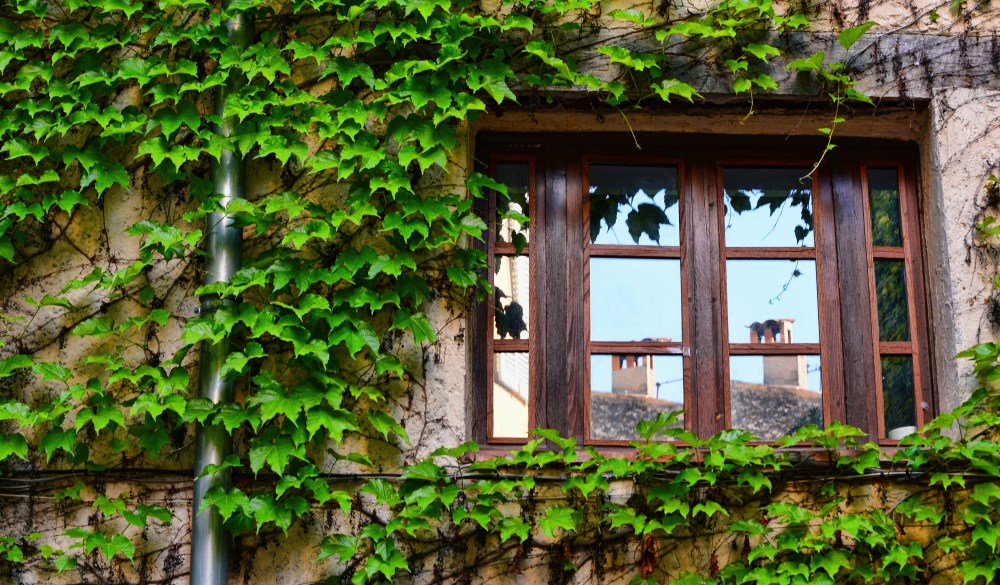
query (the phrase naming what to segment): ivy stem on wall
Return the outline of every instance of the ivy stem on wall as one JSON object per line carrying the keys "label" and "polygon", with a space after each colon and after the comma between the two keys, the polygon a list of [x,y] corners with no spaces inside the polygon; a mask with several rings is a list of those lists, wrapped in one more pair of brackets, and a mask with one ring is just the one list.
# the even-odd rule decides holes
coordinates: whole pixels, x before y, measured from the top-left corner
{"label": "ivy stem on wall", "polygon": [[[206,493],[216,487],[230,489],[230,473],[228,469],[218,469],[232,449],[230,436],[222,425],[205,423],[198,431],[195,470],[191,550],[191,585],[224,585],[228,580],[228,540],[219,511],[214,507],[201,510]],[[206,258],[204,284],[227,283],[241,264],[242,229],[236,225],[232,215],[223,211],[212,211],[207,217]],[[206,340],[201,343],[200,381],[199,395],[217,404],[231,402],[233,398],[233,383],[222,375],[222,368],[229,353],[230,341],[227,335],[217,342]],[[245,165],[242,153],[231,150],[223,150],[218,162],[212,168],[214,190],[224,210],[231,201],[245,198]],[[222,119],[222,123],[214,128],[215,132],[227,138],[235,131],[238,122],[235,115],[226,115],[226,98],[236,92],[243,81],[241,73],[233,72],[216,94],[216,112]],[[242,12],[227,21],[229,45],[244,51],[251,45],[255,34],[252,16]],[[222,299],[214,295],[203,295],[201,313],[210,314],[233,299]],[[210,465],[215,471],[205,472]]]}

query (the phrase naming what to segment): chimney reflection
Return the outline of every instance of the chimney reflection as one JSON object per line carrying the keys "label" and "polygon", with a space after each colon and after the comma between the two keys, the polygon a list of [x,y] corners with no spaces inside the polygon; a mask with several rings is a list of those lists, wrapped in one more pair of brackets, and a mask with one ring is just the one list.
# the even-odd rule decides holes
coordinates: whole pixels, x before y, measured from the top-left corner
{"label": "chimney reflection", "polygon": [[[769,386],[791,386],[801,388],[807,388],[807,376],[806,355],[764,355],[763,360],[763,384]],[[761,322],[755,322],[750,325],[750,344],[788,344],[793,343],[792,328],[793,318],[771,319]]]}

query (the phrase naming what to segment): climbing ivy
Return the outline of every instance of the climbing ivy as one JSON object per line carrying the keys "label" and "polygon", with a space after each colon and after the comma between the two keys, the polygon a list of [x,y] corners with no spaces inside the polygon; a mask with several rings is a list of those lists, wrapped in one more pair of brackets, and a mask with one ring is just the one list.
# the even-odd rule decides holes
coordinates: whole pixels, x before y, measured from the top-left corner
{"label": "climbing ivy", "polygon": [[[890,454],[860,440],[861,431],[840,425],[804,428],[773,446],[756,444],[748,433],[732,430],[704,440],[677,428],[675,413],[641,424],[633,452],[614,458],[548,431],[505,457],[471,457],[476,445],[442,448],[416,461],[403,453],[412,440],[398,414],[424,379],[425,362],[442,329],[427,311],[443,305],[455,313],[490,294],[481,278],[486,259],[472,244],[487,228],[473,205],[486,191],[506,188],[465,166],[462,137],[481,111],[558,104],[573,91],[623,115],[658,102],[702,99],[696,85],[674,72],[708,62],[724,72],[733,92],[753,99],[779,87],[773,75],[782,67],[808,75],[835,110],[824,133],[832,137],[846,107],[872,102],[854,88],[846,62],[823,54],[791,55],[779,37],[808,27],[813,9],[805,3],[781,11],[768,0],[723,0],[701,10],[602,9],[592,0],[470,2],[462,0],[161,0],[11,0],[0,9],[0,273],[18,275],[59,244],[76,248],[83,269],[40,298],[22,297],[16,316],[1,314],[0,458],[5,473],[35,476],[41,469],[110,474],[126,468],[172,468],[197,425],[222,425],[234,438],[237,453],[205,472],[241,471],[236,487],[211,489],[206,498],[235,534],[288,529],[320,509],[338,509],[343,519],[318,544],[318,559],[335,559],[333,582],[391,582],[430,564],[442,580],[479,567],[495,549],[517,565],[535,549],[546,554],[555,581],[569,578],[585,560],[604,572],[624,564],[633,583],[655,583],[671,572],[660,561],[673,538],[712,542],[704,571],[669,576],[683,583],[918,581],[928,578],[932,550],[953,557],[966,582],[995,577],[1000,519],[994,393],[984,390]],[[0,563],[37,562],[54,571],[89,569],[139,557],[133,531],[170,523],[176,510],[130,493],[106,494],[75,481],[55,493],[55,500],[90,507],[95,522],[46,536],[35,532],[0,536]],[[190,296],[230,300],[198,315],[177,300],[198,283],[204,222],[215,211],[230,213],[244,230],[244,265],[229,282],[198,287]],[[233,342],[222,372],[240,382],[237,401],[218,405],[197,396],[193,371],[199,343]],[[211,168],[226,151],[238,153],[252,165],[249,196],[223,206],[210,181]],[[849,487],[859,478],[882,488],[886,472],[920,486],[889,509],[855,509]],[[237,14],[252,14],[258,34],[245,52],[228,45],[226,23]],[[968,354],[987,383],[997,378],[997,348],[986,343]],[[78,362],[53,358],[39,332],[88,350]],[[154,202],[132,226],[114,225],[115,209],[139,200]],[[629,28],[627,34],[587,45],[581,42],[608,23]],[[133,257],[116,257],[110,242],[123,231],[137,243]],[[873,23],[841,31],[839,42],[848,51]],[[815,497],[807,502],[783,497],[791,485],[810,485]],[[902,527],[920,523],[934,538],[908,537]],[[97,231],[97,253],[73,242]],[[229,116],[238,121],[230,136],[215,130]],[[217,109],[213,100],[222,87],[237,87]],[[612,67],[609,75],[585,64],[596,60]]]}

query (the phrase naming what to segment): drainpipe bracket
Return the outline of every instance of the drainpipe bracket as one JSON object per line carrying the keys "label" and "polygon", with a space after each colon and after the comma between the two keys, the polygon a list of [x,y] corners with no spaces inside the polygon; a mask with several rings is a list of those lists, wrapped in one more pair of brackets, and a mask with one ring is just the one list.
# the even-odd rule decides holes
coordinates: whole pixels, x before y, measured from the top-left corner
{"label": "drainpipe bracket", "polygon": [[194,309],[195,314],[202,315],[208,315],[214,313],[223,308],[231,308],[237,305],[236,299],[230,298],[223,298],[211,296],[201,297],[201,305]]}

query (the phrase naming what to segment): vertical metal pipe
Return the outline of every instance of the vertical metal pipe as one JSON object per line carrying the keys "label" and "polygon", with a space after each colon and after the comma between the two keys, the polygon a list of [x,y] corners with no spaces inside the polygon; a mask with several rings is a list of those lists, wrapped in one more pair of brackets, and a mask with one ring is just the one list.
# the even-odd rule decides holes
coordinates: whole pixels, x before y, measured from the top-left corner
{"label": "vertical metal pipe", "polygon": [[[231,451],[231,438],[221,425],[205,424],[198,428],[192,525],[190,584],[195,585],[225,585],[228,579],[228,541],[220,514],[213,508],[198,514],[206,492],[214,486],[230,487],[230,476],[227,470],[199,477],[207,465],[220,464]],[[231,216],[221,212],[212,212],[207,217],[205,284],[228,281],[241,265],[242,230],[235,226]],[[233,383],[224,379],[220,372],[231,347],[227,337],[216,343],[202,341],[200,365],[200,395],[216,403],[232,402],[233,398]],[[245,196],[245,166],[241,153],[224,149],[218,163],[211,168],[215,192],[220,194],[223,205]],[[243,50],[250,46],[254,36],[253,16],[240,14],[227,22],[229,44]],[[240,74],[235,74],[217,91],[215,108],[218,115],[224,116],[227,96],[237,91],[243,82]],[[231,299],[221,300],[214,296],[202,298],[202,312],[208,315],[223,303],[233,303]],[[236,116],[228,116],[214,131],[228,137],[236,129]]]}

